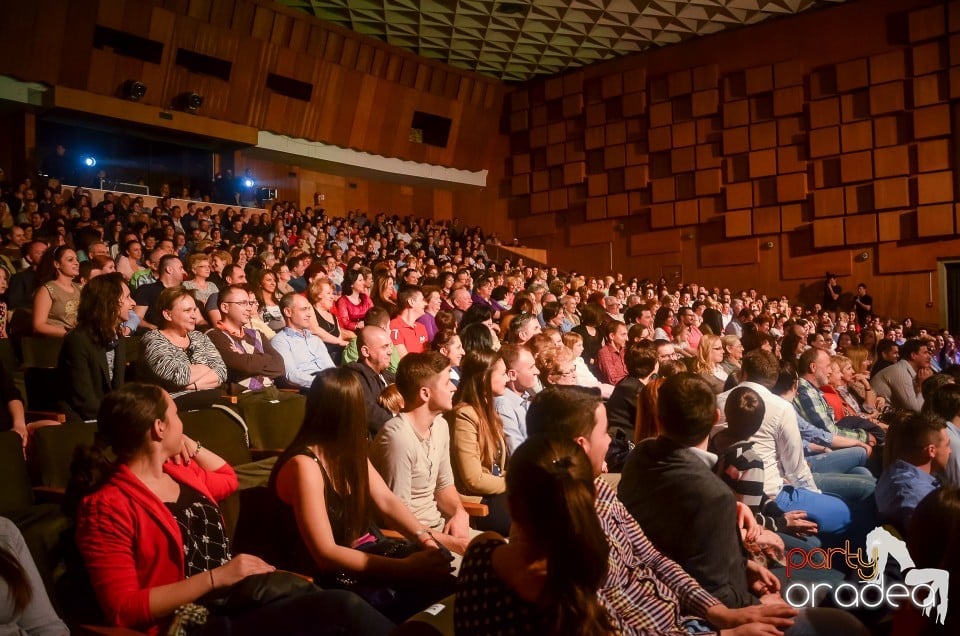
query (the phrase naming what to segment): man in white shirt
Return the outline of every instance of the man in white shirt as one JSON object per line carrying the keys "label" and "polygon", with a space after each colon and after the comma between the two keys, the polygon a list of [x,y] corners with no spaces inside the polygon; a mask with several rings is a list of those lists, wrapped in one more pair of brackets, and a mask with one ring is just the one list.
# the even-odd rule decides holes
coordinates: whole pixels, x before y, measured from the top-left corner
{"label": "man in white shirt", "polygon": [[335,365],[327,350],[324,342],[309,331],[314,319],[314,310],[306,298],[293,292],[284,295],[279,304],[287,325],[276,334],[270,342],[273,347],[283,358],[285,369],[285,377],[288,383],[294,386],[304,393],[309,390],[315,375]]}
{"label": "man in white shirt", "polygon": [[371,448],[371,459],[387,484],[425,527],[435,531],[435,538],[454,553],[463,554],[471,538],[468,517],[455,486],[450,459],[450,432],[442,413],[452,409],[452,401],[456,388],[450,380],[450,362],[440,353],[432,352],[406,354],[399,364],[395,383],[404,401],[404,410],[397,416],[387,421],[377,434]]}

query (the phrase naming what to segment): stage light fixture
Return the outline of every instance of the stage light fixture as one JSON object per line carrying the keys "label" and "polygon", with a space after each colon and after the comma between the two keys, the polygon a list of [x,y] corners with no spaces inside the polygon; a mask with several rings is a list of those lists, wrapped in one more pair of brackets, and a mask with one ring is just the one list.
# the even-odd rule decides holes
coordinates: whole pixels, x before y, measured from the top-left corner
{"label": "stage light fixture", "polygon": [[96,167],[97,161],[95,157],[91,155],[85,155],[81,157],[81,163],[85,166],[89,168]]}
{"label": "stage light fixture", "polygon": [[147,90],[147,86],[142,82],[135,80],[127,80],[123,85],[123,94],[126,99],[133,101],[138,101],[143,98]]}
{"label": "stage light fixture", "polygon": [[195,92],[185,92],[178,95],[174,102],[176,107],[187,112],[194,113],[202,107],[203,101],[202,96]]}
{"label": "stage light fixture", "polygon": [[255,180],[249,177],[248,177],[244,179],[243,183],[246,188],[250,188],[254,187],[255,183]]}

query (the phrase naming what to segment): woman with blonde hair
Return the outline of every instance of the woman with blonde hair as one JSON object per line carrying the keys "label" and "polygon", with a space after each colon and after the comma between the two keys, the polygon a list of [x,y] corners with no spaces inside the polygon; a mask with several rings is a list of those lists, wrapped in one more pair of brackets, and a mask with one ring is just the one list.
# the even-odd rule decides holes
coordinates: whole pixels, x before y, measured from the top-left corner
{"label": "woman with blonde hair", "polygon": [[544,386],[559,385],[577,385],[577,375],[574,352],[565,346],[550,346],[541,351],[535,358],[536,365],[540,372],[540,379]]}
{"label": "woman with blonde hair", "polygon": [[728,375],[739,371],[741,367],[741,362],[743,357],[744,349],[743,345],[738,336],[731,334],[720,337],[724,352],[724,356],[723,360],[719,365]]}
{"label": "woman with blonde hair", "polygon": [[728,373],[721,367],[724,357],[724,350],[721,338],[711,334],[703,334],[697,349],[697,355],[695,363],[695,372],[706,380],[715,394],[720,394],[728,377]]}

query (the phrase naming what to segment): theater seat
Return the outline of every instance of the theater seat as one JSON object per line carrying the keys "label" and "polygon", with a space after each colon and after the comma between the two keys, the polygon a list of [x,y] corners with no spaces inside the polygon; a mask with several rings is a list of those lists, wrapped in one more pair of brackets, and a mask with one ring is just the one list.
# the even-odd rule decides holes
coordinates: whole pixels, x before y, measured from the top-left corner
{"label": "theater seat", "polygon": [[455,601],[455,596],[451,595],[417,613],[393,631],[393,636],[451,636],[455,633],[453,620]]}

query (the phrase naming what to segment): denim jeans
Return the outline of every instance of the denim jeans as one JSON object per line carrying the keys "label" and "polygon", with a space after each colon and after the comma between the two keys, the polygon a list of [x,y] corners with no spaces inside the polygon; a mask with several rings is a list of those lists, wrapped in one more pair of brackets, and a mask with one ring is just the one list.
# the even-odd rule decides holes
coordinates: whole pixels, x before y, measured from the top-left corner
{"label": "denim jeans", "polygon": [[790,486],[785,486],[776,497],[776,502],[779,507],[786,512],[798,510],[806,511],[808,519],[816,522],[819,527],[819,537],[825,545],[840,545],[844,539],[848,537],[853,520],[850,509],[846,503],[839,497]]}
{"label": "denim jeans", "polygon": [[826,452],[815,455],[807,456],[806,460],[812,473],[840,473],[859,474],[871,476],[870,471],[865,467],[867,462],[867,451],[862,447],[850,447]]}

